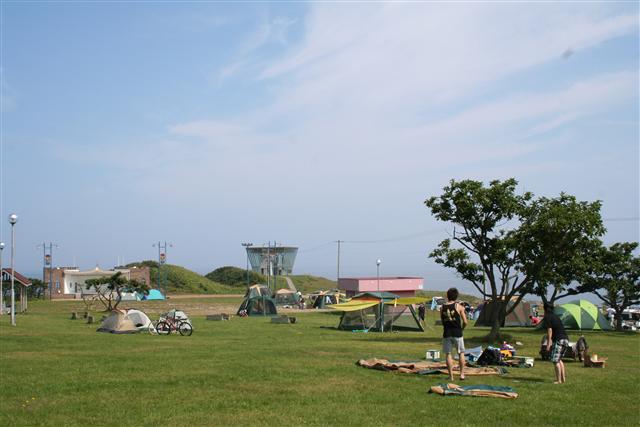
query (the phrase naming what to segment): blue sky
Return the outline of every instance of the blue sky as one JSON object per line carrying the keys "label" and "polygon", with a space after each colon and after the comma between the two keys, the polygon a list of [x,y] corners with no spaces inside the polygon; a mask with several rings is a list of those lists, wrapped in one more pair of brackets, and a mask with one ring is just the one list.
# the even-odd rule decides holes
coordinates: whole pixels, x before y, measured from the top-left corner
{"label": "blue sky", "polygon": [[[453,179],[519,179],[522,189],[550,197],[565,191],[583,200],[602,200],[608,243],[639,240],[638,57],[638,3],[343,3],[38,3],[2,2],[2,168],[1,217],[18,212],[16,268],[36,276],[42,263],[37,243],[53,241],[60,246],[54,254],[55,264],[112,267],[119,258],[128,261],[156,258],[152,242],[171,241],[168,260],[204,273],[223,265],[245,265],[241,242],[265,243],[270,240],[301,247],[294,272],[336,276],[336,239],[367,242],[342,245],[342,275],[375,275],[375,259],[383,258],[382,275],[423,275],[429,288],[441,289],[456,284],[469,291],[455,276],[432,263],[426,256],[452,227],[434,222],[422,202]],[[2,220],[2,239],[9,240],[9,224]]]}

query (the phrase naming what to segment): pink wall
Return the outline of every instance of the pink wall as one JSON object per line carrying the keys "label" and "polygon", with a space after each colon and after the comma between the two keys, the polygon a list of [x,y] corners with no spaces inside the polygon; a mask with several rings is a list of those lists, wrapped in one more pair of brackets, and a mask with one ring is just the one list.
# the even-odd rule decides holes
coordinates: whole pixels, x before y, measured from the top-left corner
{"label": "pink wall", "polygon": [[367,278],[340,278],[338,284],[339,289],[345,290],[350,295],[362,292],[375,292],[379,290],[398,294],[402,293],[402,296],[407,296],[414,295],[415,291],[423,289],[424,279],[419,277],[380,277],[379,282],[379,288],[377,278],[365,277]]}

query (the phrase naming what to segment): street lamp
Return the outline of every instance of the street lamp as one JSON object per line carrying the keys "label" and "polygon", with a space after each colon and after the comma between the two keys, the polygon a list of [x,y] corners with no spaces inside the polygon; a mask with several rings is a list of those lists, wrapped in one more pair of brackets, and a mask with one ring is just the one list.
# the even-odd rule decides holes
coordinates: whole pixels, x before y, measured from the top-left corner
{"label": "street lamp", "polygon": [[14,267],[14,260],[15,238],[14,227],[17,222],[18,217],[15,213],[9,214],[8,220],[11,225],[11,288],[11,325],[16,327],[15,314],[15,302],[14,279],[15,274]]}
{"label": "street lamp", "polygon": [[380,299],[380,331],[384,333],[384,318],[383,320],[384,312],[384,300],[381,295],[380,292],[380,280],[379,271],[380,265],[382,261],[381,259],[377,259],[376,263],[377,267],[377,287]]}
{"label": "street lamp", "polygon": [[246,243],[241,243],[242,246],[246,248],[247,257],[246,270],[246,274],[247,286],[249,286],[250,285],[249,280],[249,255],[248,248],[254,245],[252,244],[254,243],[248,242]]}
{"label": "street lamp", "polygon": [[2,256],[3,250],[5,246],[4,242],[0,242],[0,315],[4,315],[4,298],[3,281],[2,260]]}

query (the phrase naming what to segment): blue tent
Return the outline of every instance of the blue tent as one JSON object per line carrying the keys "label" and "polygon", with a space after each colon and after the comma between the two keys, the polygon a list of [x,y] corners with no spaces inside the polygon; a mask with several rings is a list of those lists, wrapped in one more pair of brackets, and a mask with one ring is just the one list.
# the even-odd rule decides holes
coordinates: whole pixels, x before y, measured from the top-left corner
{"label": "blue tent", "polygon": [[141,299],[144,300],[165,300],[165,296],[158,290],[157,289],[153,289],[149,291],[148,295],[143,295]]}

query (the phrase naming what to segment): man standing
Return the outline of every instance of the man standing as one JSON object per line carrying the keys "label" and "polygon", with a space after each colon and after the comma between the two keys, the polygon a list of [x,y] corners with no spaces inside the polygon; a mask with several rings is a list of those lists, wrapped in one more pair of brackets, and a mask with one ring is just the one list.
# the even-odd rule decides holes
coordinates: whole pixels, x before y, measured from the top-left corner
{"label": "man standing", "polygon": [[566,379],[565,374],[565,367],[562,361],[562,357],[569,344],[568,338],[561,320],[554,312],[554,306],[550,303],[544,303],[545,314],[543,322],[547,332],[547,344],[546,349],[550,354],[550,361],[554,364],[556,381],[553,384],[560,384],[564,383]]}
{"label": "man standing", "polygon": [[443,333],[443,353],[446,354],[446,363],[450,380],[453,380],[453,363],[452,350],[454,347],[459,356],[460,381],[465,379],[464,370],[465,359],[464,358],[464,350],[463,330],[467,325],[467,320],[464,307],[456,301],[460,292],[455,288],[450,288],[447,292],[447,297],[448,301],[441,307],[441,318],[444,330]]}

